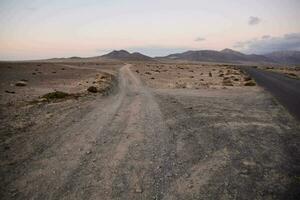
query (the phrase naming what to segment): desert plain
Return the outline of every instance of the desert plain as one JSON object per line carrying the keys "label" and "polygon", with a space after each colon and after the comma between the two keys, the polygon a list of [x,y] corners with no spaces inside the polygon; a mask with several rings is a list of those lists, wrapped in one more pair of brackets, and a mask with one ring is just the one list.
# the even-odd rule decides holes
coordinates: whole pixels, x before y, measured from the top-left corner
{"label": "desert plain", "polygon": [[[229,64],[136,61],[79,61],[7,62],[0,62],[0,101],[1,105],[0,116],[0,172],[1,182],[0,187],[1,199],[198,199],[296,199],[299,195],[299,180],[300,130],[299,121],[293,116],[267,91],[256,83],[241,66]],[[276,70],[289,76],[299,76],[297,69],[287,73],[288,68]]]}

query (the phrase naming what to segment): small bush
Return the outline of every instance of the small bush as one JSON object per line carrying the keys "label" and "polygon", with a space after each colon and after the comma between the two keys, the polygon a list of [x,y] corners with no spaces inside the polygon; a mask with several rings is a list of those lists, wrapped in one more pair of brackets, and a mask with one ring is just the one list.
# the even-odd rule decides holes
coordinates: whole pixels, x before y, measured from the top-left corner
{"label": "small bush", "polygon": [[98,91],[97,87],[93,86],[91,86],[86,90],[89,92],[93,93],[97,93]]}
{"label": "small bush", "polygon": [[244,81],[249,81],[253,79],[249,76],[246,76],[244,79]]}
{"label": "small bush", "polygon": [[71,96],[67,93],[59,91],[55,91],[55,92],[48,93],[42,96],[42,98],[49,100],[60,99],[67,98],[65,97]]}
{"label": "small bush", "polygon": [[15,92],[13,91],[5,90],[6,93],[15,94]]}
{"label": "small bush", "polygon": [[287,73],[287,75],[295,77],[297,77],[297,75],[293,73]]}
{"label": "small bush", "polygon": [[[231,80],[229,79],[223,79],[223,85],[226,86],[233,86],[233,84]],[[227,78],[226,76],[225,78]]]}
{"label": "small bush", "polygon": [[28,84],[24,81],[19,81],[14,85],[17,86],[22,86],[20,87],[25,86]]}
{"label": "small bush", "polygon": [[256,86],[256,83],[253,81],[249,81],[244,84],[246,86]]}

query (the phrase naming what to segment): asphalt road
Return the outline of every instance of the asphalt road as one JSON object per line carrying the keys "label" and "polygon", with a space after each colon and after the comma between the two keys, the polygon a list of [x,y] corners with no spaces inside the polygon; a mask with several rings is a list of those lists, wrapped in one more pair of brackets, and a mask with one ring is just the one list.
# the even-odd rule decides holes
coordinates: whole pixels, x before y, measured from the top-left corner
{"label": "asphalt road", "polygon": [[260,70],[259,69],[251,68],[247,68],[246,70],[249,75],[254,78],[257,83],[268,91],[275,96],[277,100],[289,110],[289,112],[293,114],[296,118],[300,119],[300,81],[298,80],[287,77],[285,75],[273,72]]}

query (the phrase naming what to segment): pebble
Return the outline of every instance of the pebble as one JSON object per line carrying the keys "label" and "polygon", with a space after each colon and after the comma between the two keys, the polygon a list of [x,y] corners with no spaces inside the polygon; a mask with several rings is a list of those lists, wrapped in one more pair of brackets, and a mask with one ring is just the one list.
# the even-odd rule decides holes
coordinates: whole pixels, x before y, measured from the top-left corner
{"label": "pebble", "polygon": [[16,82],[15,86],[26,86],[28,84],[24,81],[20,81]]}
{"label": "pebble", "polygon": [[141,187],[137,186],[135,190],[136,193],[142,193],[143,191]]}
{"label": "pebble", "polygon": [[86,154],[90,154],[91,152],[92,151],[87,151]]}

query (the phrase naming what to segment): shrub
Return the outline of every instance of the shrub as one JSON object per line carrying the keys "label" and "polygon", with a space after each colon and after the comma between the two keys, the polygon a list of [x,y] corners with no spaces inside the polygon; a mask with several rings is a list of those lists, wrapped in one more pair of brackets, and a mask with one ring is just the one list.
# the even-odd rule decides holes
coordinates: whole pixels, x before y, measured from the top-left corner
{"label": "shrub", "polygon": [[91,86],[86,90],[89,92],[93,93],[97,93],[98,91],[97,87],[93,86]]}
{"label": "shrub", "polygon": [[17,86],[22,86],[20,87],[25,86],[28,84],[24,81],[19,81],[14,85]]}
{"label": "shrub", "polygon": [[249,81],[253,79],[249,76],[246,76],[244,79],[244,81]]}
{"label": "shrub", "polygon": [[46,94],[41,97],[48,100],[61,99],[65,98],[71,95],[68,95],[70,94],[61,91],[54,91],[56,92],[51,92]]}
{"label": "shrub", "polygon": [[297,75],[293,73],[287,73],[287,75],[295,77],[297,77]]}
{"label": "shrub", "polygon": [[223,85],[226,86],[233,86],[233,84],[231,80],[229,79],[224,79],[223,81]]}
{"label": "shrub", "polygon": [[246,86],[256,86],[256,83],[253,81],[249,81],[244,84]]}

